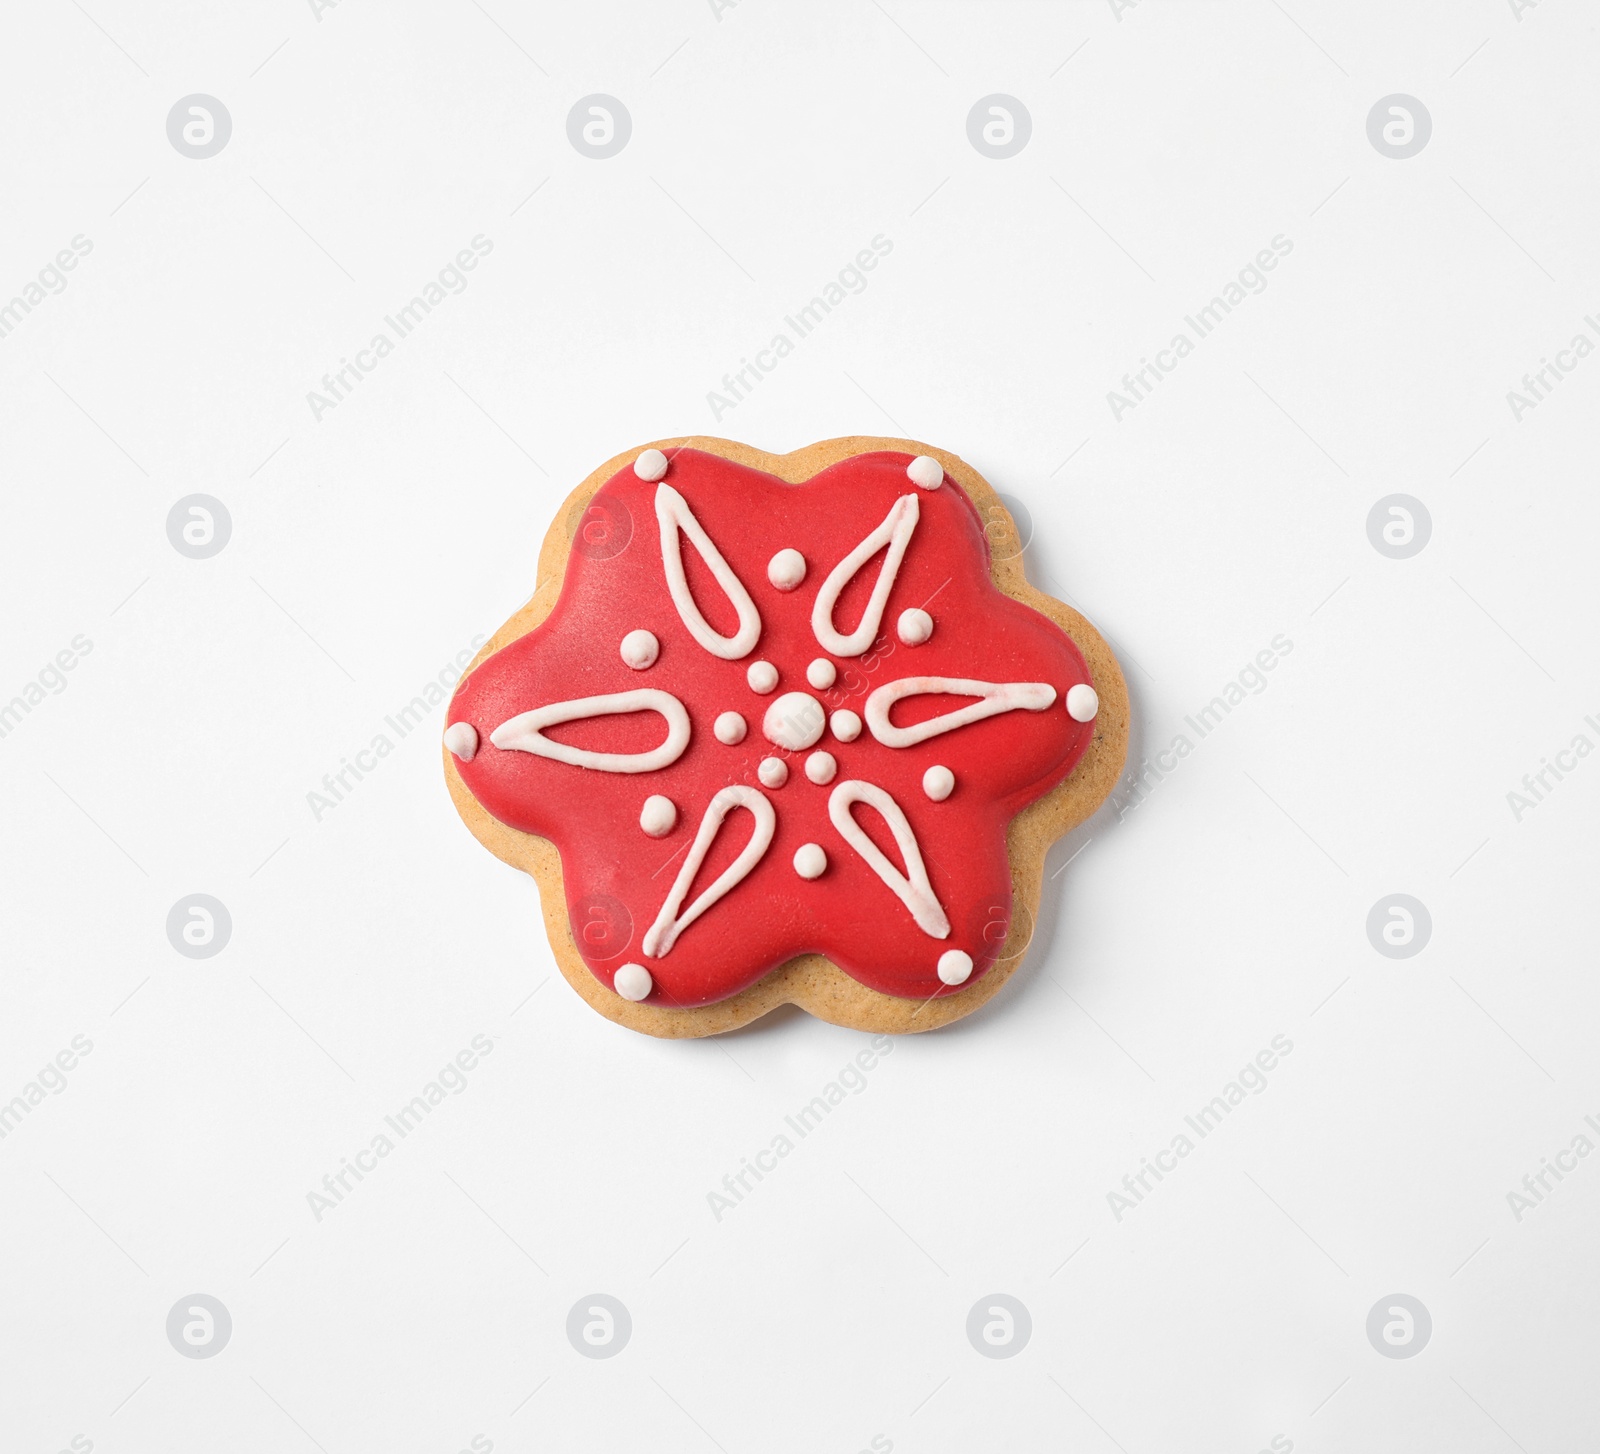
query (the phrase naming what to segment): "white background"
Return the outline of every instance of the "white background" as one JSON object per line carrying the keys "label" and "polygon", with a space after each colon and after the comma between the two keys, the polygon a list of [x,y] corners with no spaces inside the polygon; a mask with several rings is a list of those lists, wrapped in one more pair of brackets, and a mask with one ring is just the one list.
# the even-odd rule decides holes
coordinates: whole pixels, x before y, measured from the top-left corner
{"label": "white background", "polygon": [[[417,1451],[651,1448],[659,1451],[1070,1450],[1571,1450],[1594,1425],[1596,1156],[1517,1218],[1506,1197],[1600,1113],[1592,925],[1596,757],[1516,818],[1506,796],[1596,715],[1594,422],[1600,358],[1587,359],[1519,421],[1505,396],[1598,314],[1596,12],[1578,1],[1415,3],[872,4],[338,4],[44,0],[8,17],[0,299],[18,292],[80,233],[93,252],[0,343],[6,529],[0,535],[0,702],[82,633],[93,648],[0,743],[5,932],[0,1097],[10,1098],[78,1034],[94,1049],[0,1144],[1,1426],[7,1451]],[[1251,697],[1135,807],[1129,791],[1051,854],[1040,928],[1025,966],[990,1007],[944,1032],[899,1042],[848,1102],[720,1222],[707,1199],[859,1050],[863,1038],[790,1012],[718,1042],[655,1043],[593,1015],[555,973],[530,882],[491,859],[461,827],[442,786],[435,716],[318,822],[306,797],[453,657],[524,601],[555,506],[597,463],[635,442],[699,430],[782,451],[840,433],[907,434],[959,452],[1032,516],[1031,578],[1082,606],[1123,653],[1141,755],[1155,751],[1280,632],[1294,649]],[[879,233],[894,247],[869,281],[720,422],[706,395]],[[495,1046],[466,1085],[319,1222],[306,1197],[478,1033]],[[479,233],[493,253],[347,400],[315,419],[306,395]],[[1144,402],[1115,421],[1106,396],[1279,233],[1293,252]],[[1256,1094],[1119,1221],[1107,1197],[1277,1034],[1294,1046]],[[581,1359],[565,1336],[568,1308],[594,1291],[625,1303],[634,1333],[618,1357]],[[198,1291],[228,1307],[234,1332],[218,1357],[183,1359],[165,1337],[168,1309]],[[996,1291],[1022,1300],[1034,1332],[1015,1358],[980,1358],[964,1332],[969,1308]],[[198,891],[228,906],[233,936],[214,959],[184,959],[167,941],[168,909]],[[168,509],[196,491],[224,501],[234,532],[221,554],[192,561],[168,544]],[[1020,155],[996,162],[967,141],[967,112],[991,92],[1021,99],[1034,129]],[[1432,939],[1413,959],[1383,958],[1367,939],[1368,910],[1396,891],[1428,906]],[[1382,1358],[1366,1337],[1368,1309],[1394,1292],[1420,1299],[1434,1328],[1418,1357]],[[567,111],[590,92],[620,98],[634,127],[620,154],[597,162],[568,142]],[[1425,502],[1433,536],[1412,559],[1386,559],[1367,539],[1372,504],[1396,492]],[[208,161],[168,143],[167,112],[196,91],[225,103],[234,133]],[[1426,104],[1433,137],[1407,161],[1368,142],[1368,110],[1397,91]]]}

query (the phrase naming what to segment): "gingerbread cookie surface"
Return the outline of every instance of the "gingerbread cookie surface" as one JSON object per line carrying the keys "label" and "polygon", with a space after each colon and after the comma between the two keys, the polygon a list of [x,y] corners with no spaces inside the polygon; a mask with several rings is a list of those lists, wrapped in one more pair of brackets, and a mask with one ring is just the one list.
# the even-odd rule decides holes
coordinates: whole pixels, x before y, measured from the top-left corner
{"label": "gingerbread cookie surface", "polygon": [[537,878],[551,942],[565,978],[601,1013],[631,1028],[671,1038],[729,1031],[789,1001],[835,1023],[891,1033],[936,1028],[985,1003],[1020,961],[1032,931],[1045,849],[1103,802],[1123,766],[1128,720],[1126,689],[1112,653],[1083,616],[1026,584],[1013,522],[988,484],[955,456],[904,440],[830,440],[781,457],[722,440],[689,437],[630,451],[600,468],[573,493],[545,539],[536,595],[485,645],[449,706],[444,755],[451,794],[468,827],[493,853]]}

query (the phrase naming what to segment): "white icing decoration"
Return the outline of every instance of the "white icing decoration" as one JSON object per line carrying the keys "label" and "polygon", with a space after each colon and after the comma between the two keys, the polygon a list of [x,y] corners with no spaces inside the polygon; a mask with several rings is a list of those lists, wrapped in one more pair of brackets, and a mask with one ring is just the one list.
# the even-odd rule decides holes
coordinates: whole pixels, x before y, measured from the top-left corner
{"label": "white icing decoration", "polygon": [[661,838],[673,831],[677,821],[677,807],[668,797],[657,794],[647,797],[641,811],[640,826],[647,835],[653,838]]}
{"label": "white icing decoration", "polygon": [[830,724],[833,734],[839,741],[848,743],[858,739],[862,730],[862,720],[858,714],[848,709],[841,709],[831,713]]}
{"label": "white icing decoration", "polygon": [[642,1001],[648,997],[653,988],[653,978],[645,967],[636,963],[627,963],[620,967],[614,975],[613,988],[620,997],[633,1002]]}
{"label": "white icing decoration", "polygon": [[920,608],[911,608],[902,612],[897,623],[897,634],[902,644],[909,646],[918,646],[930,639],[933,631],[933,620],[928,612]]}
{"label": "white icing decoration", "polygon": [[[919,504],[915,494],[898,498],[883,521],[834,568],[817,593],[812,612],[812,632],[824,649],[837,656],[856,656],[867,650],[877,635],[888,596],[919,517]],[[833,625],[832,612],[842,590],[869,559],[886,546],[885,558],[858,627],[848,635],[841,634]]]}
{"label": "white icing decoration", "polygon": [[634,472],[639,479],[648,482],[657,482],[664,477],[668,469],[668,458],[662,451],[653,448],[642,451],[633,465]]}
{"label": "white icing decoration", "polygon": [[[776,814],[770,802],[756,788],[732,784],[720,790],[709,803],[694,840],[658,916],[643,938],[642,949],[646,957],[661,958],[670,952],[681,933],[746,877],[770,847],[776,828]],[[734,861],[680,916],[678,911],[728,813],[738,806],[748,809],[755,821],[751,837]]]}
{"label": "white icing decoration", "polygon": [[775,699],[768,708],[763,719],[762,730],[767,739],[780,747],[793,751],[802,751],[813,746],[822,736],[826,719],[823,707],[814,697],[802,692],[789,692]]}
{"label": "white icing decoration", "polygon": [[930,491],[938,489],[944,481],[944,470],[936,459],[925,455],[914,458],[907,467],[907,475],[911,482],[920,488]]}
{"label": "white icing decoration", "polygon": [[623,638],[620,649],[621,658],[627,666],[635,670],[644,670],[652,666],[659,656],[659,642],[653,633],[643,629],[637,629],[627,633]]}
{"label": "white icing decoration", "polygon": [[837,671],[833,663],[825,658],[817,658],[808,664],[806,675],[808,683],[817,690],[825,690],[835,683],[837,676]]}
{"label": "white icing decoration", "polygon": [[447,728],[443,736],[443,742],[447,749],[461,761],[470,762],[476,754],[479,743],[478,732],[469,722],[458,721]]}
{"label": "white icing decoration", "polygon": [[827,857],[824,849],[816,843],[805,843],[797,850],[793,859],[793,865],[796,872],[802,879],[813,880],[821,876],[827,867]]}
{"label": "white icing decoration", "polygon": [[942,802],[950,796],[955,786],[955,778],[953,773],[947,766],[936,765],[929,768],[925,773],[922,780],[922,787],[927,797],[936,802]]}
{"label": "white icing decoration", "polygon": [[1099,699],[1095,689],[1087,684],[1079,683],[1068,689],[1065,700],[1066,711],[1075,721],[1086,723],[1095,720],[1099,707]]}
{"label": "white icing decoration", "polygon": [[[834,787],[829,800],[829,816],[836,829],[892,892],[902,901],[919,927],[932,938],[947,938],[950,926],[944,911],[932,889],[915,836],[902,810],[886,790],[861,780],[846,780]],[[861,801],[877,810],[891,830],[904,861],[906,873],[899,872],[850,815],[850,806]]]}
{"label": "white icing decoration", "polygon": [[[669,485],[661,484],[656,491],[655,506],[660,532],[664,572],[670,594],[684,624],[696,641],[710,653],[725,660],[739,660],[755,646],[761,631],[761,619],[751,597],[681,495]],[[683,534],[691,540],[737,613],[739,628],[731,638],[717,633],[704,618],[690,593],[681,555]]]}
{"label": "white icing decoration", "polygon": [[716,718],[713,730],[717,740],[729,746],[741,742],[746,735],[747,725],[744,718],[737,712],[725,711]]}
{"label": "white icing decoration", "polygon": [[973,961],[970,955],[963,951],[953,949],[941,954],[937,964],[938,977],[944,984],[952,986],[963,984],[970,976],[973,969]]}
{"label": "white icing decoration", "polygon": [[771,662],[759,660],[750,665],[747,671],[747,683],[754,692],[764,695],[775,689],[779,679],[778,669]]}
{"label": "white icing decoration", "polygon": [[809,755],[805,764],[806,777],[814,784],[824,785],[833,780],[837,770],[836,760],[831,753],[824,751],[816,751]]}
{"label": "white icing decoration", "polygon": [[[552,703],[509,719],[491,732],[490,741],[501,750],[519,750],[567,764],[606,772],[638,773],[662,770],[677,761],[690,740],[690,719],[679,699],[660,689],[635,690]],[[647,752],[629,754],[603,753],[575,747],[544,738],[541,729],[566,722],[640,711],[657,711],[668,725],[664,742]]]}
{"label": "white icing decoration", "polygon": [[804,581],[807,571],[807,563],[799,551],[791,548],[785,548],[774,555],[768,565],[768,579],[776,589],[786,592],[793,591]]}
{"label": "white icing decoration", "polygon": [[[1054,703],[1056,690],[1046,683],[995,683],[977,680],[936,677],[906,677],[884,685],[870,694],[865,707],[865,719],[876,741],[891,748],[911,747],[941,733],[1015,709],[1042,711]],[[893,704],[906,697],[934,693],[969,695],[981,698],[977,702],[905,728],[895,727],[888,718]]]}
{"label": "white icing decoration", "polygon": [[787,782],[789,771],[787,764],[780,758],[770,756],[762,759],[757,770],[758,779],[767,787],[774,789],[780,788]]}

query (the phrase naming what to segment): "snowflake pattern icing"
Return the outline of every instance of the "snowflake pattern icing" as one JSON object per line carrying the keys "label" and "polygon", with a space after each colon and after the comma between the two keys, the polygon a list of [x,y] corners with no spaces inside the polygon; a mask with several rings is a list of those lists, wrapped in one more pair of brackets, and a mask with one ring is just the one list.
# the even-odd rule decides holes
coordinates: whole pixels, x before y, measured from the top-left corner
{"label": "snowflake pattern icing", "polygon": [[1064,778],[1088,744],[1098,704],[1082,654],[1058,626],[1000,592],[989,579],[986,538],[972,503],[932,457],[885,453],[852,456],[797,486],[698,450],[648,450],[601,488],[578,523],[560,598],[544,623],[486,659],[458,689],[444,738],[470,791],[502,823],[552,839],[561,853],[574,942],[591,971],[623,998],[689,1007],[726,998],[797,953],[820,951],[859,981],[888,994],[921,998],[954,992],[993,962],[1011,915],[1005,828],[1017,811]]}

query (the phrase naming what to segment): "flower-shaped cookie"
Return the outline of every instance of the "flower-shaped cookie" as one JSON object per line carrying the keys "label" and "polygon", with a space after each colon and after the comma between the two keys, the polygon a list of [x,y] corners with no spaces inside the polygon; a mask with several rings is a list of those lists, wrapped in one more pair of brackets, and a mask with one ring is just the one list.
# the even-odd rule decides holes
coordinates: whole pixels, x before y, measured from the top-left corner
{"label": "flower-shaped cookie", "polygon": [[1007,829],[1019,811],[1063,782],[1095,736],[1100,702],[1082,651],[1056,623],[995,586],[984,523],[970,498],[933,457],[884,450],[850,455],[797,484],[697,448],[643,451],[579,504],[558,598],[542,622],[486,657],[459,685],[444,736],[462,784],[495,821],[556,846],[573,944],[597,982],[624,1000],[684,1009],[726,1000],[799,955],[820,954],[871,991],[918,1002],[955,994],[984,975],[1004,942],[1013,900]]}

